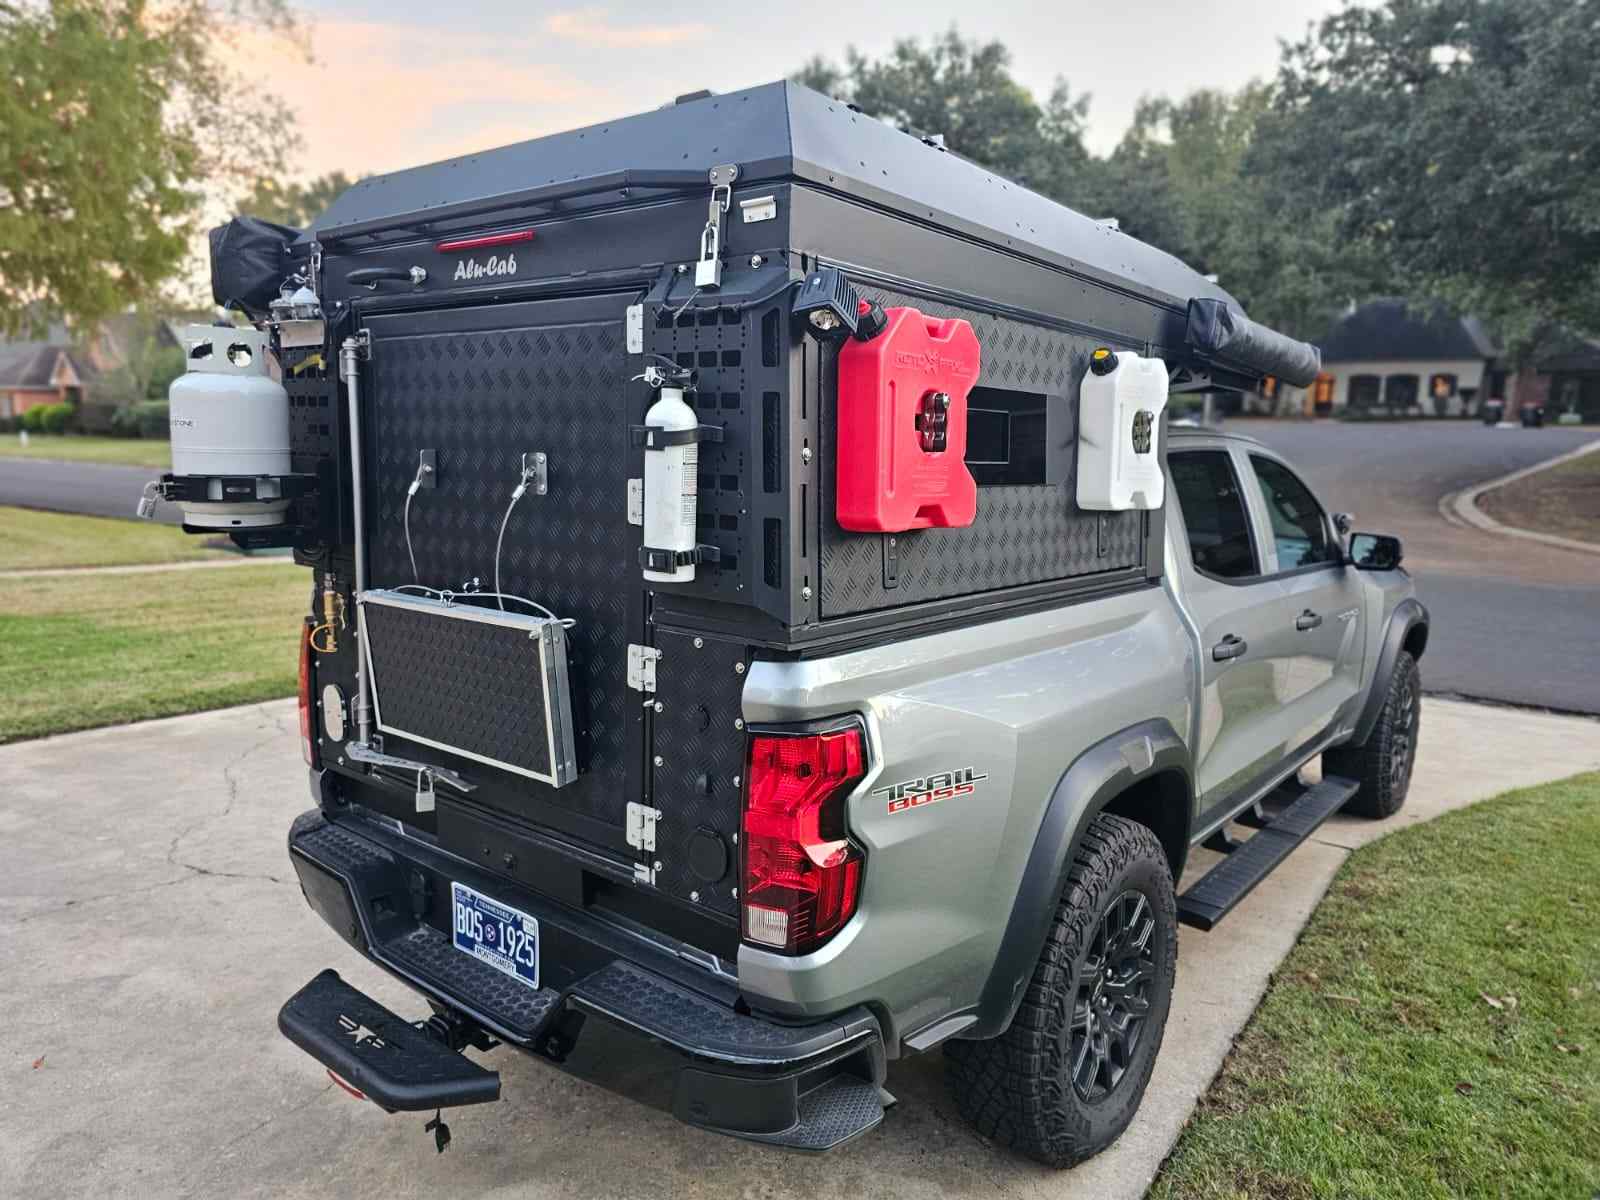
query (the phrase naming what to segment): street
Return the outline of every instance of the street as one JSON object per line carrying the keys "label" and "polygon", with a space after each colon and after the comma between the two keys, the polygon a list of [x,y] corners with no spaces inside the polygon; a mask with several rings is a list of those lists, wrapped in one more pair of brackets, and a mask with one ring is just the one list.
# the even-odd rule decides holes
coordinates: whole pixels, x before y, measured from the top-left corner
{"label": "street", "polygon": [[[1508,789],[1600,767],[1600,722],[1436,700],[1425,703],[1417,769],[1405,810],[1385,823],[1336,815],[1211,933],[1182,929],[1174,1005],[1152,1083],[1132,1127],[1108,1152],[1069,1172],[1048,1171],[987,1143],[963,1123],[944,1090],[941,1053],[891,1063],[887,1086],[900,1100],[877,1131],[824,1158],[779,1151],[691,1129],[662,1112],[503,1048],[482,1058],[503,1076],[500,1103],[448,1111],[455,1142],[441,1156],[422,1127],[430,1113],[390,1115],[347,1096],[274,1028],[282,1001],[326,966],[402,1015],[425,1016],[425,1003],[347,947],[303,902],[283,841],[292,818],[310,805],[292,700],[0,746],[0,944],[6,948],[0,993],[8,1018],[0,1036],[8,1093],[0,1114],[0,1195],[52,1200],[89,1196],[680,1197],[1088,1197],[1129,1200],[1142,1195],[1348,851],[1377,836]],[[641,1070],[637,1044],[611,1039],[597,1020],[586,1027],[578,1055],[631,1081]],[[1218,860],[1197,848],[1185,882]]]}
{"label": "street", "polygon": [[[132,519],[144,485],[163,474],[160,468],[0,457],[0,505]],[[181,514],[175,505],[162,504],[157,507],[156,519],[174,525],[181,524]]]}
{"label": "street", "polygon": [[1255,437],[1286,456],[1333,510],[1353,512],[1356,530],[1395,534],[1403,539],[1406,568],[1416,577],[1418,596],[1432,613],[1430,644],[1421,666],[1427,691],[1576,712],[1600,712],[1600,557],[1466,528],[1443,518],[1438,501],[1449,493],[1556,456],[1596,438],[1593,428],[1494,429],[1472,422],[1301,422],[1235,419],[1226,427]]}

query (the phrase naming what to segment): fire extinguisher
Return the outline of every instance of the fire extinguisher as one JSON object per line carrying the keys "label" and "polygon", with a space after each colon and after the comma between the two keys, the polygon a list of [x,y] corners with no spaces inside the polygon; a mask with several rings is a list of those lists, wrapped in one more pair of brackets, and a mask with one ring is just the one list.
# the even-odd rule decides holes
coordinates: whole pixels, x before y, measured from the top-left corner
{"label": "fire extinguisher", "polygon": [[709,428],[700,425],[694,409],[685,398],[694,388],[694,373],[664,359],[665,366],[649,365],[641,377],[660,394],[646,412],[643,426],[635,428],[635,438],[645,446],[643,486],[643,544],[639,557],[646,581],[685,583],[694,580],[697,559],[696,532],[698,468],[698,443],[706,437]]}

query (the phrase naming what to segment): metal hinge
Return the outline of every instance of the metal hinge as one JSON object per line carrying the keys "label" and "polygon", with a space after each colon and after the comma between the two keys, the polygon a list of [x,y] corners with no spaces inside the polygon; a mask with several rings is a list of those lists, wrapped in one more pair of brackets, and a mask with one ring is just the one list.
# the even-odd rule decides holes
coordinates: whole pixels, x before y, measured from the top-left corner
{"label": "metal hinge", "polygon": [[630,689],[653,694],[656,690],[656,665],[661,656],[661,651],[657,648],[634,644],[629,644],[627,654],[627,682]]}
{"label": "metal hinge", "polygon": [[632,848],[653,852],[656,848],[656,824],[661,815],[660,810],[635,802],[628,802],[626,809],[626,841]]}
{"label": "metal hinge", "polygon": [[643,304],[636,303],[628,306],[625,311],[625,328],[626,350],[627,354],[643,354],[644,331]]}
{"label": "metal hinge", "polygon": [[629,478],[627,482],[627,519],[630,524],[642,526],[644,522],[644,503],[643,478]]}

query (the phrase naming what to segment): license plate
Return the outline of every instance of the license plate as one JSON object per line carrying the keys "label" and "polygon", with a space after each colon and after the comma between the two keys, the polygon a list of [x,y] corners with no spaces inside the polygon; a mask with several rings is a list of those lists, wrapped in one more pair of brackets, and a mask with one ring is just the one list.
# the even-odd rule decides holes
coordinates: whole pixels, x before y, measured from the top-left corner
{"label": "license plate", "polygon": [[452,881],[453,915],[453,942],[455,947],[533,988],[539,988],[539,933],[537,919]]}

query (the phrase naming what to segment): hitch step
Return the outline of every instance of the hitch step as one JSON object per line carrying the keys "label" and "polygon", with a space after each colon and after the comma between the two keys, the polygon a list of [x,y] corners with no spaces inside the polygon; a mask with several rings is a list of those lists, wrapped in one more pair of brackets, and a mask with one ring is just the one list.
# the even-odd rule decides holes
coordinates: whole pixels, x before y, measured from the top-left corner
{"label": "hitch step", "polygon": [[335,970],[323,970],[285,1003],[279,1015],[280,1032],[343,1080],[383,1108],[392,1111],[419,1111],[491,1102],[500,1098],[500,1076],[454,1051],[342,980]]}
{"label": "hitch step", "polygon": [[1358,791],[1358,782],[1333,775],[1307,789],[1282,812],[1245,841],[1238,843],[1227,857],[1178,898],[1178,913],[1181,923],[1209,931],[1323,823]]}

